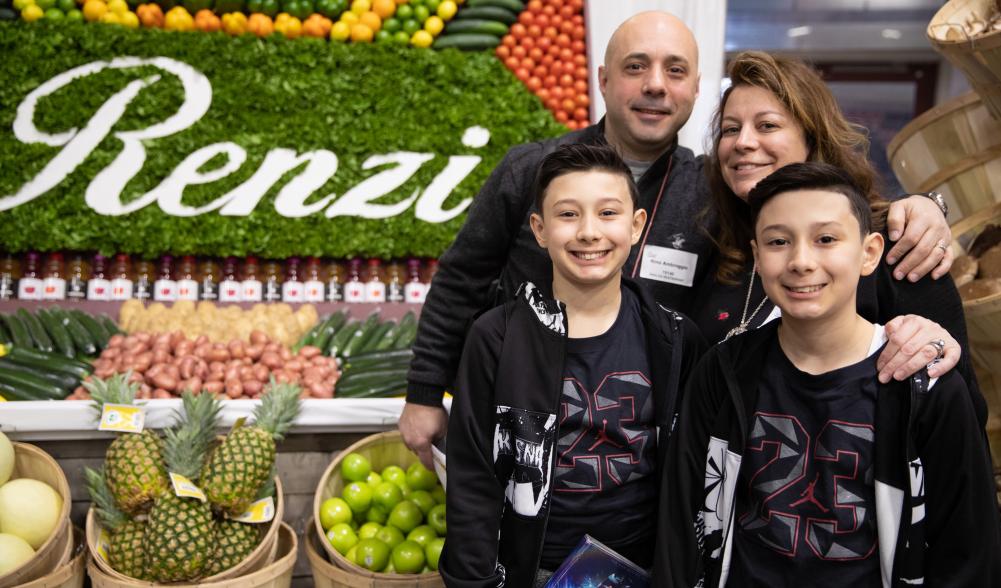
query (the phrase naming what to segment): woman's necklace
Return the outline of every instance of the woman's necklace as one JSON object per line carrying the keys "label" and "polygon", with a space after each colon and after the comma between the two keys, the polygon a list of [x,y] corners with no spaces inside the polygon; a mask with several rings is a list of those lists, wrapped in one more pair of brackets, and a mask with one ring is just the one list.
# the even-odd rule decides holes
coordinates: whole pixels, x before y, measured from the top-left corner
{"label": "woman's necklace", "polygon": [[735,327],[728,331],[723,340],[723,342],[734,336],[739,335],[747,331],[747,327],[764,305],[768,298],[767,293],[749,317],[747,316],[750,300],[752,293],[754,280],[756,273],[756,263],[752,268],[749,285],[741,318],[739,324]]}

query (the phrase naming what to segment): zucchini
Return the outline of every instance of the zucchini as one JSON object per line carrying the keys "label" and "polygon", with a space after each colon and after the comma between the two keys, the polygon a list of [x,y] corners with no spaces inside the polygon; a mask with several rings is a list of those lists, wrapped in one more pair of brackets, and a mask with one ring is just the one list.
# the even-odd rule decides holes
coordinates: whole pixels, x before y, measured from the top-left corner
{"label": "zucchini", "polygon": [[397,335],[393,342],[392,349],[397,350],[409,349],[412,345],[416,337],[417,329],[417,324],[412,324],[408,326],[398,329]]}
{"label": "zucchini", "polygon": [[47,309],[39,309],[37,315],[53,341],[56,350],[64,356],[71,359],[75,357],[76,351],[71,338],[58,317],[57,317]]}
{"label": "zucchini", "polygon": [[314,343],[315,346],[321,349],[326,349],[330,344],[331,340],[334,336],[344,325],[349,317],[345,311],[340,311],[330,316],[323,326]]}
{"label": "zucchini", "polygon": [[492,35],[502,37],[508,32],[509,26],[504,23],[496,21],[479,19],[467,19],[465,20],[452,20],[446,27],[445,34],[451,34],[468,33]]}
{"label": "zucchini", "polygon": [[342,356],[346,358],[358,350],[363,349],[380,325],[380,319],[378,311],[374,311],[365,320],[358,331],[349,340],[343,348]]}
{"label": "zucchini", "polygon": [[337,357],[349,340],[361,326],[361,322],[355,321],[347,324],[332,337],[331,342],[326,354],[331,357]]}
{"label": "zucchini", "polygon": [[479,6],[477,7],[468,7],[458,11],[454,17],[458,20],[489,20],[498,21],[510,25],[514,24],[517,21],[518,13],[501,7],[493,6]]}
{"label": "zucchini", "polygon": [[392,370],[382,370],[364,371],[348,373],[341,377],[336,383],[338,388],[351,388],[363,386],[369,386],[373,384],[406,381],[407,369],[394,369]]}
{"label": "zucchini", "polygon": [[352,353],[365,352],[375,350],[376,346],[386,338],[387,333],[395,327],[395,321],[391,320],[378,324],[373,331],[371,336]]}
{"label": "zucchini", "polygon": [[46,352],[52,352],[54,348],[52,341],[38,319],[24,308],[19,308],[16,312],[16,316],[21,320],[27,329],[36,349]]}
{"label": "zucchini", "polygon": [[96,317],[108,334],[108,338],[117,334],[122,334],[123,332],[111,318],[107,315],[102,313]]}
{"label": "zucchini", "polygon": [[73,375],[82,379],[92,372],[91,365],[75,360],[66,358],[60,355],[46,353],[25,347],[11,346],[4,358],[12,362],[39,370],[51,370]]}
{"label": "zucchini", "polygon": [[503,8],[515,13],[518,14],[525,10],[525,4],[519,0],[467,0],[467,8],[474,8],[488,6]]}
{"label": "zucchini", "polygon": [[15,316],[10,314],[1,315],[6,326],[11,335],[12,342],[15,346],[28,347],[32,347],[32,341],[25,325]]}
{"label": "zucchini", "polygon": [[53,307],[51,310],[61,322],[69,334],[77,351],[88,356],[92,356],[97,354],[97,345],[85,328],[67,311]]}
{"label": "zucchini", "polygon": [[31,375],[9,369],[7,366],[0,366],[0,382],[5,383],[18,389],[22,392],[34,396],[36,400],[44,400],[49,399],[56,400],[65,398],[69,392],[58,386],[52,384],[36,375]]}
{"label": "zucchini", "polygon": [[6,358],[0,359],[0,368],[8,370],[13,372],[35,377],[52,385],[57,386],[65,390],[67,394],[81,384],[82,379],[64,372],[50,369],[42,370],[13,362]]}
{"label": "zucchini", "polygon": [[465,33],[450,34],[444,35],[437,38],[432,45],[433,49],[437,50],[449,48],[454,48],[469,51],[477,51],[491,49],[497,46],[500,42],[500,38],[496,36],[492,35]]}
{"label": "zucchini", "polygon": [[0,396],[9,401],[23,401],[48,400],[48,398],[40,398],[35,394],[28,392],[10,384],[0,381]]}
{"label": "zucchini", "polygon": [[3,321],[0,321],[0,345],[10,345],[12,342],[9,334],[6,329],[3,325]]}
{"label": "zucchini", "polygon": [[105,329],[92,315],[77,309],[72,309],[69,312],[91,336],[99,350],[104,349],[107,345],[108,340],[111,335],[107,333]]}
{"label": "zucchini", "polygon": [[370,386],[349,388],[348,390],[342,390],[335,387],[335,397],[348,398],[369,398],[392,397],[406,392],[406,381],[395,381],[379,384],[375,384]]}
{"label": "zucchini", "polygon": [[356,354],[347,359],[341,369],[346,370],[370,369],[376,366],[393,365],[408,365],[413,356],[412,350],[408,349],[402,350],[379,351]]}

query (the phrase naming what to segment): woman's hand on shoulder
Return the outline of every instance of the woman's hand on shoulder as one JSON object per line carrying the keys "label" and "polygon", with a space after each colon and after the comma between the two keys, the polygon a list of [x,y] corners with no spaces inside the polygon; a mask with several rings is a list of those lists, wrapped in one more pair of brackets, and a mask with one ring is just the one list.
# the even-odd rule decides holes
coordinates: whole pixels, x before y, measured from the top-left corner
{"label": "woman's hand on shoulder", "polygon": [[895,242],[887,257],[887,263],[896,265],[893,269],[893,275],[898,280],[907,279],[913,283],[930,272],[935,280],[947,274],[953,262],[953,256],[949,246],[952,239],[951,231],[945,217],[934,201],[922,195],[914,195],[891,203],[887,218],[887,228],[891,242]]}
{"label": "woman's hand on shoulder", "polygon": [[[878,377],[884,384],[892,379],[903,381],[927,365],[929,377],[940,377],[957,365],[961,356],[960,344],[942,327],[938,323],[916,315],[901,315],[888,322],[885,326],[888,343],[877,361]],[[934,342],[942,341],[944,345],[940,353]]]}

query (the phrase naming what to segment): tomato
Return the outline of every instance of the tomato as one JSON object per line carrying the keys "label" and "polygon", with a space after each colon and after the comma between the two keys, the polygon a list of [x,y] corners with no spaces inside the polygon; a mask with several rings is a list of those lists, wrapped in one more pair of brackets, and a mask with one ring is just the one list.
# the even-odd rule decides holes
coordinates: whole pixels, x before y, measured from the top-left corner
{"label": "tomato", "polygon": [[558,58],[561,48],[555,42],[547,48],[547,53],[554,56],[554,58]]}
{"label": "tomato", "polygon": [[578,121],[586,121],[589,115],[588,110],[584,108],[576,108],[573,112],[574,119]]}
{"label": "tomato", "polygon": [[517,57],[509,56],[504,61],[505,66],[512,71],[516,70],[520,66],[520,61]]}
{"label": "tomato", "polygon": [[559,58],[562,62],[569,64],[572,62],[574,54],[572,50],[568,47],[564,47],[560,49]]}
{"label": "tomato", "polygon": [[586,36],[585,30],[583,24],[576,23],[570,36],[575,40],[584,41]]}
{"label": "tomato", "polygon": [[536,47],[536,41],[533,37],[526,36],[519,41],[519,44],[523,47],[528,51]]}
{"label": "tomato", "polygon": [[545,104],[549,98],[550,94],[548,89],[544,87],[538,89],[535,93],[538,98]]}
{"label": "tomato", "polygon": [[549,66],[550,73],[558,78],[564,73],[564,64],[558,60],[554,60],[550,67]]}
{"label": "tomato", "polygon": [[570,4],[565,4],[559,11],[560,15],[565,19],[569,20],[576,12],[573,6],[569,5]]}
{"label": "tomato", "polygon": [[580,80],[588,80],[588,69],[585,67],[579,67],[574,70],[573,75],[575,79]]}
{"label": "tomato", "polygon": [[542,88],[542,83],[539,77],[533,75],[533,76],[529,77],[526,83],[526,85],[531,91],[535,92]]}
{"label": "tomato", "polygon": [[512,35],[508,34],[501,39],[501,44],[510,48],[517,45],[517,41]]}
{"label": "tomato", "polygon": [[425,556],[423,546],[413,541],[405,541],[393,548],[391,557],[393,565],[397,573],[416,573],[422,570],[425,564]]}
{"label": "tomato", "polygon": [[405,532],[409,532],[418,526],[423,519],[423,514],[419,507],[414,503],[408,500],[403,500],[396,505],[390,512],[388,520],[389,524]]}
{"label": "tomato", "polygon": [[504,62],[510,55],[510,47],[503,45],[498,45],[495,50],[495,55]]}
{"label": "tomato", "polygon": [[581,40],[574,39],[571,43],[570,48],[575,54],[579,55],[584,56],[586,62],[586,44]]}
{"label": "tomato", "polygon": [[555,41],[559,35],[559,31],[554,26],[548,26],[543,29],[543,35]]}
{"label": "tomato", "polygon": [[549,73],[549,69],[545,66],[540,64],[535,67],[532,71],[533,77],[540,79],[540,88],[542,85],[542,81]]}
{"label": "tomato", "polygon": [[574,56],[573,61],[576,66],[587,66],[587,56],[582,53],[576,53]]}
{"label": "tomato", "polygon": [[555,64],[555,59],[552,55],[546,54],[543,58],[541,62],[543,66],[550,67]]}
{"label": "tomato", "polygon": [[533,47],[528,50],[528,57],[532,59],[532,60],[536,62],[540,62],[545,53],[537,47]]}
{"label": "tomato", "polygon": [[511,49],[512,58],[513,57],[519,60],[523,59],[527,56],[527,52],[524,47],[520,46],[516,46]]}
{"label": "tomato", "polygon": [[559,79],[560,86],[561,86],[567,89],[572,89],[575,80],[573,76],[568,74],[563,74]]}
{"label": "tomato", "polygon": [[558,11],[564,4],[563,0],[549,0],[548,4],[553,7]]}
{"label": "tomato", "polygon": [[561,102],[561,110],[571,113],[573,112],[576,106],[574,99],[570,97],[565,97]]}
{"label": "tomato", "polygon": [[335,550],[342,555],[344,555],[359,542],[359,538],[351,526],[345,523],[339,523],[330,528],[325,535],[327,539]]}
{"label": "tomato", "polygon": [[572,40],[569,35],[563,34],[558,34],[556,38],[556,43],[562,48],[570,48]]}
{"label": "tomato", "polygon": [[550,18],[550,25],[555,27],[558,29],[560,28],[563,22],[563,19],[558,13]]}
{"label": "tomato", "polygon": [[527,9],[519,14],[518,18],[518,22],[526,27],[534,23],[534,14]]}
{"label": "tomato", "polygon": [[381,475],[375,472],[371,472],[366,479],[366,483],[374,490],[382,481]]}
{"label": "tomato", "polygon": [[526,68],[519,67],[514,72],[516,76],[519,80],[523,82],[527,82],[528,78],[531,77],[529,72]]}
{"label": "tomato", "polygon": [[355,547],[355,554],[354,563],[372,571],[382,571],[389,562],[390,552],[390,548],[385,543],[374,538],[360,540]]}
{"label": "tomato", "polygon": [[556,120],[562,123],[566,123],[569,119],[568,114],[564,111],[558,109],[555,113]]}
{"label": "tomato", "polygon": [[429,511],[427,515],[427,524],[440,536],[445,536],[447,528],[446,521],[446,508],[445,504],[438,504]]}
{"label": "tomato", "polygon": [[547,51],[552,44],[552,40],[546,37],[535,37],[535,42],[538,47],[544,51]]}
{"label": "tomato", "polygon": [[576,25],[582,25],[582,27],[584,23],[584,19],[583,16],[579,14],[575,14],[572,18],[572,22]]}
{"label": "tomato", "polygon": [[526,9],[534,13],[538,13],[542,11],[543,6],[541,0],[531,0],[526,4]]}
{"label": "tomato", "polygon": [[562,34],[566,34],[571,37],[576,27],[572,22],[568,21],[564,21],[559,24],[559,29]]}
{"label": "tomato", "polygon": [[579,96],[582,95],[587,97],[588,85],[587,81],[583,80],[575,80],[573,89]]}
{"label": "tomato", "polygon": [[558,82],[558,78],[553,74],[546,76],[543,80],[543,86],[546,88],[552,88],[556,86]]}
{"label": "tomato", "polygon": [[425,548],[426,563],[431,570],[437,571],[441,553],[445,540],[441,537],[432,540]]}
{"label": "tomato", "polygon": [[536,38],[542,36],[542,29],[536,24],[527,27],[527,34],[529,37]]}
{"label": "tomato", "polygon": [[576,130],[581,127],[578,125],[578,121],[571,119],[568,120],[568,121],[564,123],[566,127],[570,130]]}
{"label": "tomato", "polygon": [[545,5],[542,10],[543,13],[550,16],[555,14],[556,13],[556,9],[554,6],[550,5]]}
{"label": "tomato", "polygon": [[[555,113],[559,108],[560,102],[558,98],[554,97],[550,97],[545,103],[546,108],[551,111]],[[549,91],[552,92],[552,90]]]}
{"label": "tomato", "polygon": [[550,25],[550,20],[548,15],[544,14],[541,14],[534,18],[534,24],[535,24],[544,29]]}
{"label": "tomato", "polygon": [[353,513],[359,514],[366,512],[371,505],[374,493],[372,488],[365,482],[353,482],[345,487],[342,493],[342,498],[348,505]]}
{"label": "tomato", "polygon": [[520,23],[515,23],[510,27],[509,32],[515,39],[519,39],[525,36],[529,32],[530,28],[526,28],[526,26]]}
{"label": "tomato", "polygon": [[550,88],[550,93],[552,97],[558,101],[557,104],[556,109],[559,109],[559,105],[566,92],[563,87],[559,85],[555,85]]}
{"label": "tomato", "polygon": [[401,489],[396,483],[385,481],[378,485],[373,492],[372,500],[372,504],[379,506],[388,512],[400,502],[403,500],[403,493]]}
{"label": "tomato", "polygon": [[527,57],[521,60],[521,67],[525,69],[530,72],[535,68],[536,64],[530,57]]}

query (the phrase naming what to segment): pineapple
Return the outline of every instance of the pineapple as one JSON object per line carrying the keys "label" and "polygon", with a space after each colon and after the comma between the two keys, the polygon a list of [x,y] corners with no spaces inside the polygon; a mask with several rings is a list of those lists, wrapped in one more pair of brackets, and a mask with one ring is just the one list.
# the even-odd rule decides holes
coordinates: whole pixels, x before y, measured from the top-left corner
{"label": "pineapple", "polygon": [[[110,444],[105,456],[105,480],[119,509],[131,515],[137,514],[148,510],[154,498],[162,493],[169,483],[162,465],[162,441],[154,431],[145,430],[138,434],[129,433],[120,435]],[[83,384],[94,400],[93,405],[99,417],[104,404],[133,404],[135,394],[139,388],[138,384],[128,382],[128,374],[117,374],[105,380],[94,378]]]}
{"label": "pineapple", "polygon": [[95,508],[95,512],[102,522],[102,526],[110,533],[110,543],[108,556],[111,567],[121,573],[136,579],[146,579],[144,555],[142,543],[146,527],[144,522],[132,519],[116,507],[115,501],[106,483],[103,469],[96,471],[90,468],[85,468],[86,483]]}
{"label": "pineapple", "polygon": [[275,461],[276,441],[281,440],[292,424],[300,409],[299,396],[301,389],[293,384],[278,384],[272,381],[268,392],[262,396],[261,402],[254,410],[255,421],[253,425],[240,427],[230,432],[224,441],[214,452],[202,472],[202,487],[211,503],[223,511],[232,515],[241,515],[254,500],[263,484],[267,481]]}
{"label": "pineapple", "polygon": [[204,576],[211,576],[222,572],[236,565],[249,555],[257,546],[261,538],[258,526],[224,519],[216,524],[216,547],[213,554],[204,571]]}
{"label": "pineapple", "polygon": [[[149,514],[148,528],[143,543],[149,574],[156,582],[168,582],[197,579],[201,576],[215,548],[216,528],[210,505],[195,498],[179,498],[171,488],[159,496]],[[212,441],[221,404],[209,394],[196,395],[186,392],[182,398],[184,411],[175,427],[165,431],[164,455],[168,470],[186,477],[196,484],[206,454]]]}

